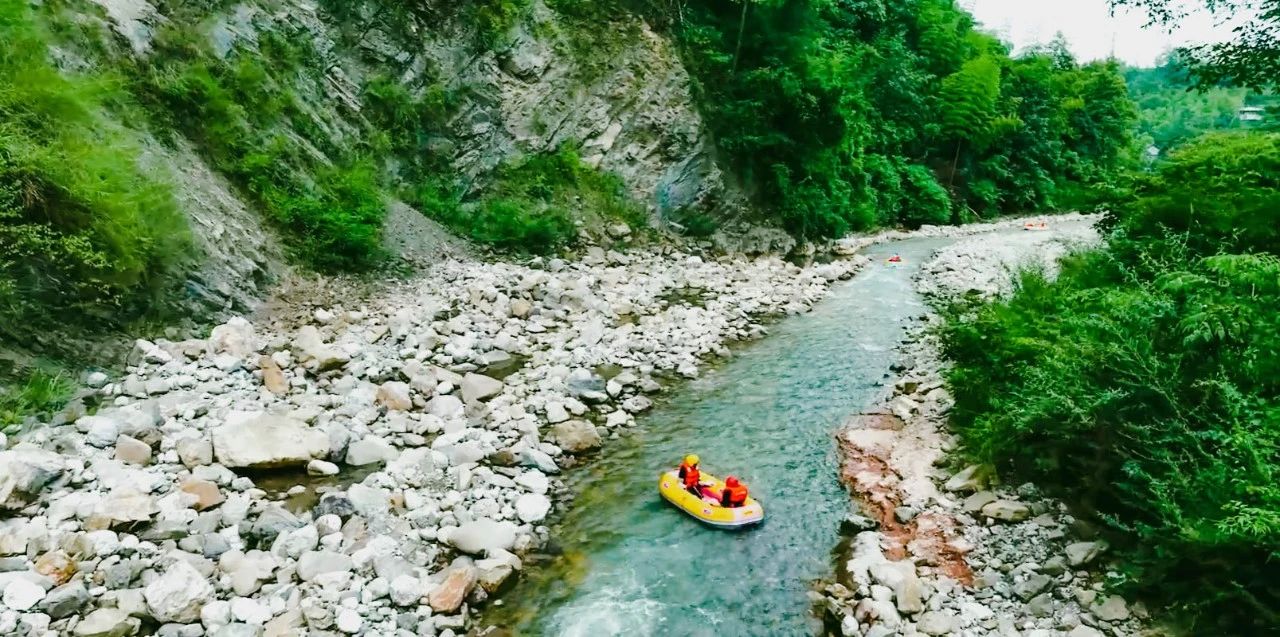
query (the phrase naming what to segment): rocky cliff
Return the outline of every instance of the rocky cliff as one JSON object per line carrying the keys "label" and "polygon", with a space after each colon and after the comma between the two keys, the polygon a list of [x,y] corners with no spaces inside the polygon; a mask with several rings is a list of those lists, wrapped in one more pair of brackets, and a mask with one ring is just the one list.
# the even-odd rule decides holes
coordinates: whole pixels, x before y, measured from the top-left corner
{"label": "rocky cliff", "polygon": [[[619,176],[633,196],[645,206],[655,227],[669,225],[674,214],[695,210],[730,217],[744,208],[744,198],[719,164],[693,98],[691,81],[671,43],[634,16],[620,15],[605,24],[586,25],[558,14],[539,0],[527,5],[487,43],[465,10],[425,1],[413,21],[375,1],[349,2],[338,11],[298,0],[190,3],[96,0],[98,10],[86,10],[80,20],[113,33],[105,58],[108,64],[126,64],[157,55],[156,39],[164,30],[181,28],[197,35],[214,54],[224,59],[236,53],[254,52],[269,35],[306,43],[316,55],[285,79],[305,104],[305,121],[284,132],[321,157],[364,144],[364,88],[373,77],[391,77],[411,93],[440,85],[455,99],[446,124],[429,142],[429,148],[470,189],[481,188],[495,167],[512,157],[556,149],[566,143],[578,145],[584,163]],[[205,307],[244,309],[260,296],[265,285],[289,271],[277,243],[242,194],[212,169],[179,130],[178,143],[154,144],[154,157],[169,168],[205,259],[187,285],[189,295]],[[398,252],[423,258],[438,250],[439,229],[396,201],[388,221],[387,242]],[[86,63],[63,51],[61,63],[68,67]],[[775,247],[772,235],[756,248]]]}

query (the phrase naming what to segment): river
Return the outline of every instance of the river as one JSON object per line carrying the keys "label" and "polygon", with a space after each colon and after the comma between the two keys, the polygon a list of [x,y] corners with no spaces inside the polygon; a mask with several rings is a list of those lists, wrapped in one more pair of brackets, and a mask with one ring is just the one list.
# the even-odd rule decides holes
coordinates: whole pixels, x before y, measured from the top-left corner
{"label": "river", "polygon": [[[866,249],[873,261],[853,279],[835,286],[830,296],[809,313],[778,322],[767,338],[736,349],[736,356],[687,385],[644,418],[633,435],[609,443],[602,454],[566,477],[574,502],[552,527],[552,539],[564,552],[555,559],[529,569],[522,581],[487,612],[482,624],[502,626],[519,635],[599,636],[604,635],[813,635],[819,628],[807,595],[813,581],[829,573],[840,520],[850,509],[849,499],[838,480],[833,432],[846,417],[866,407],[879,395],[909,321],[926,310],[910,282],[923,260],[951,239],[909,239]],[[740,475],[766,507],[766,521],[756,528],[738,533],[706,527],[662,500],[655,490],[658,473],[677,464],[684,453],[699,453],[705,472]],[[904,264],[885,263],[891,254],[901,254]]]}

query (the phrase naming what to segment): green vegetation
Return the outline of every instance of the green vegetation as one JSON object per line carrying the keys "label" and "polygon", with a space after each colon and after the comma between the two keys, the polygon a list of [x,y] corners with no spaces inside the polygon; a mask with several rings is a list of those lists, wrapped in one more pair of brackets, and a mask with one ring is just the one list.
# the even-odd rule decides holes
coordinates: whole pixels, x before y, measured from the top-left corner
{"label": "green vegetation", "polygon": [[[1224,42],[1193,46],[1183,49],[1181,53],[1189,63],[1192,74],[1202,88],[1207,88],[1226,84],[1261,89],[1272,89],[1280,87],[1280,4],[1273,0],[1203,0],[1191,5],[1201,5],[1221,17],[1250,16],[1235,28],[1235,37]],[[1133,7],[1147,11],[1153,23],[1164,26],[1174,25],[1186,15],[1190,5],[1184,0],[1109,0],[1114,7]]]}
{"label": "green vegetation", "polygon": [[[354,152],[332,147],[290,85],[291,79],[312,54],[307,47],[288,42],[277,36],[264,37],[256,51],[238,50],[220,62],[207,52],[205,38],[199,31],[169,30],[156,39],[156,52],[135,73],[134,91],[153,114],[159,130],[181,130],[196,142],[214,166],[237,182],[259,202],[266,214],[284,233],[298,259],[322,271],[359,270],[378,262],[382,255],[381,228],[385,210],[374,165]],[[290,130],[303,134],[312,147],[328,151],[327,162],[290,134]]]}
{"label": "green vegetation", "polygon": [[649,2],[630,3],[675,33],[701,90],[701,101],[718,143],[758,192],[763,207],[776,211],[787,228],[801,237],[828,237],[875,226],[958,222],[979,215],[1057,207],[1059,187],[1105,180],[1128,147],[1134,113],[1118,69],[1108,64],[1077,65],[1062,43],[1013,60],[998,40],[975,30],[970,16],[949,0],[910,0],[903,2],[812,0]]}
{"label": "green vegetation", "polygon": [[72,386],[63,375],[37,370],[24,373],[8,387],[0,386],[0,432],[11,433],[22,425],[29,416],[51,414],[61,409],[67,402],[73,391]]}
{"label": "green vegetation", "polygon": [[1139,177],[1132,193],[1118,201],[1109,222],[1109,246],[1068,259],[1056,282],[1034,272],[1024,275],[1017,293],[1007,301],[957,312],[944,332],[946,353],[956,364],[948,376],[957,400],[953,421],[973,456],[1000,466],[1016,476],[1058,486],[1110,527],[1125,565],[1122,582],[1197,618],[1200,634],[1248,634],[1280,625],[1280,593],[1274,578],[1280,559],[1280,314],[1280,225],[1280,134],[1214,134],[1181,147],[1152,174]]}
{"label": "green vegetation", "polygon": [[188,247],[185,225],[165,180],[140,168],[140,151],[133,134],[110,118],[105,105],[118,97],[113,77],[62,74],[50,63],[44,43],[47,37],[25,1],[0,0],[0,338],[21,339],[23,334],[91,312],[110,322],[138,315],[170,283],[183,264]]}
{"label": "green vegetation", "polygon": [[441,196],[439,190],[433,187],[418,195],[418,200],[424,210],[459,233],[479,243],[502,250],[535,253],[548,253],[573,243],[577,237],[575,218],[598,224],[621,221],[634,228],[642,228],[645,224],[644,211],[627,193],[620,179],[615,176],[584,165],[571,145],[565,145],[555,152],[536,154],[505,163],[497,169],[492,183],[479,194],[478,201],[467,203]]}
{"label": "green vegetation", "polygon": [[1257,99],[1248,89],[1218,86],[1199,91],[1192,90],[1193,81],[1183,61],[1175,54],[1162,60],[1154,69],[1125,69],[1126,81],[1139,112],[1137,141],[1144,146],[1153,145],[1163,152],[1207,132],[1248,126],[1237,119],[1239,109]]}

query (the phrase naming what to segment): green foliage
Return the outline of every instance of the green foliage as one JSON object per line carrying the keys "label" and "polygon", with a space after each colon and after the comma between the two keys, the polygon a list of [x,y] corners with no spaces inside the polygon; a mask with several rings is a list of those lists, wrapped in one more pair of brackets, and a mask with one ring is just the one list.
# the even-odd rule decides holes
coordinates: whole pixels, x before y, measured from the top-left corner
{"label": "green foliage", "polygon": [[1055,282],[1034,271],[1023,275],[1017,293],[1007,301],[955,312],[943,333],[946,353],[955,363],[947,378],[957,399],[952,421],[971,453],[1016,475],[1059,487],[1110,526],[1124,565],[1122,582],[1182,611],[1203,625],[1198,634],[1252,634],[1280,623],[1280,594],[1273,582],[1280,555],[1280,355],[1280,248],[1274,214],[1280,201],[1280,135],[1212,135],[1180,149],[1115,209],[1107,248],[1069,258]]}
{"label": "green foliage", "polygon": [[24,1],[0,0],[0,336],[16,339],[29,330],[56,322],[63,324],[111,308],[123,319],[140,313],[151,296],[174,279],[188,249],[186,228],[167,182],[139,167],[140,152],[131,132],[113,121],[105,105],[119,98],[109,77],[64,76],[47,60],[47,36]]}
{"label": "green foliage", "polygon": [[[325,135],[315,130],[289,79],[312,55],[308,47],[276,37],[263,37],[258,51],[238,50],[220,62],[207,53],[205,37],[198,31],[173,30],[163,33],[157,42],[157,53],[136,70],[133,88],[163,129],[181,130],[194,140],[217,168],[232,178],[258,201],[269,219],[281,229],[297,259],[322,271],[361,270],[378,263],[382,257],[381,230],[385,209],[373,166],[360,157],[328,145]],[[389,118],[388,125],[404,123],[402,119],[426,116],[421,111],[396,111],[395,97],[385,88],[374,101],[374,111]],[[315,146],[330,150],[329,162],[318,161],[313,153],[287,132],[296,130]]]}
{"label": "green foliage", "polygon": [[27,418],[36,415],[46,415],[61,409],[67,402],[73,391],[73,385],[61,374],[36,369],[22,373],[6,384],[0,384],[0,431],[11,434],[22,425]]}
{"label": "green foliage", "polygon": [[[974,30],[973,19],[951,0],[910,0],[885,4],[876,0],[771,0],[766,2],[634,0],[655,24],[669,24],[681,44],[685,62],[698,81],[702,106],[719,146],[756,191],[764,208],[774,211],[793,234],[823,238],[873,226],[963,220],[971,210],[988,213],[1053,207],[1057,185],[1101,181],[1119,162],[1129,140],[1133,111],[1117,68],[1107,64],[1077,65],[1063,45],[1013,60],[995,38]],[[950,204],[940,202],[937,175],[942,174]]]}
{"label": "green foliage", "polygon": [[1154,69],[1125,69],[1125,79],[1139,113],[1137,136],[1142,145],[1153,145],[1162,151],[1166,151],[1206,132],[1241,127],[1237,119],[1238,109],[1246,104],[1248,91],[1242,88],[1208,87],[1202,90],[1192,90],[1193,82],[1183,60],[1179,56],[1171,55],[1164,58]]}
{"label": "green foliage", "polygon": [[648,226],[644,211],[629,195],[620,178],[583,164],[573,147],[565,144],[558,151],[531,155],[502,164],[496,171],[493,182],[481,192],[477,201],[464,204],[437,185],[428,184],[419,191],[416,202],[428,214],[475,241],[501,250],[534,253],[549,253],[573,243],[577,236],[576,218],[592,226],[621,221],[636,229]]}

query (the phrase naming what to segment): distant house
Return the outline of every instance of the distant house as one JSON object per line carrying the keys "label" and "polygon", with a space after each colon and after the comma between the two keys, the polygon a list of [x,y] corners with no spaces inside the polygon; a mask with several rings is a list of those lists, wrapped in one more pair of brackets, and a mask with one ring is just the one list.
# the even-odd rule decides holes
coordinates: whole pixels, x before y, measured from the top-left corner
{"label": "distant house", "polygon": [[1250,106],[1245,106],[1238,109],[1238,119],[1242,122],[1259,122],[1266,120],[1266,113],[1264,107]]}

